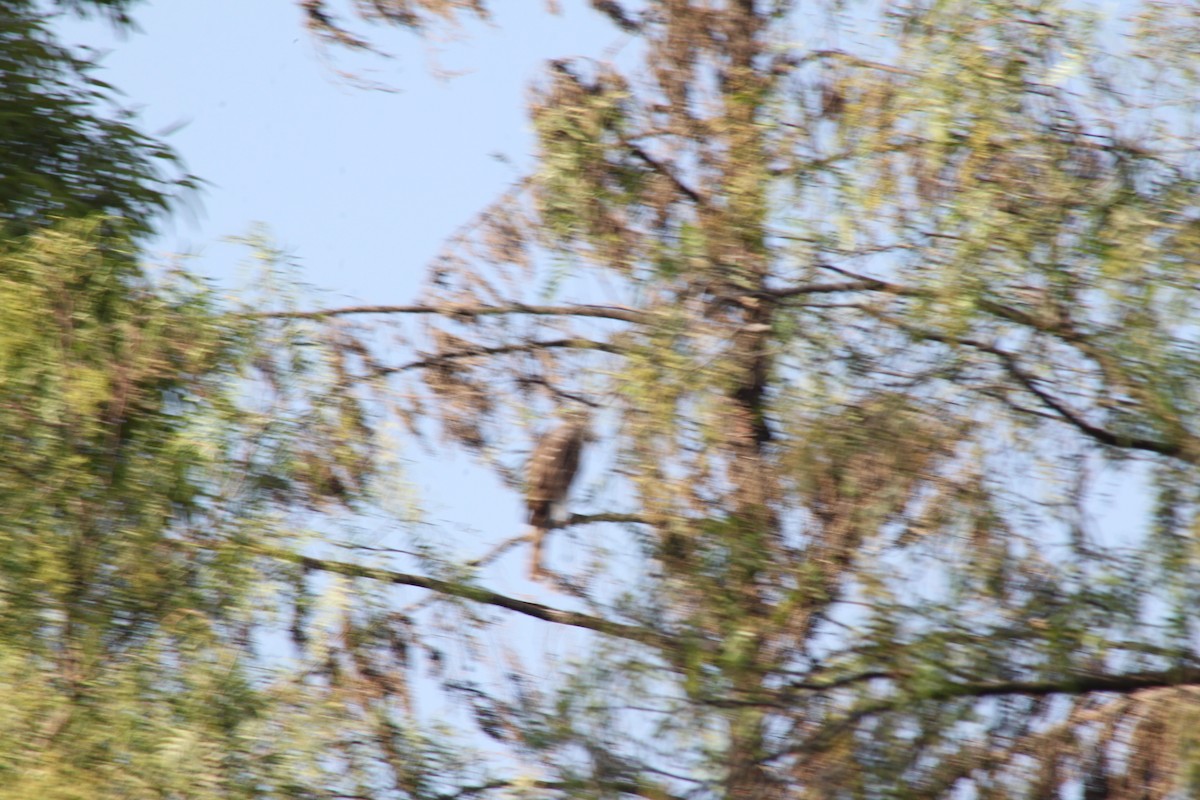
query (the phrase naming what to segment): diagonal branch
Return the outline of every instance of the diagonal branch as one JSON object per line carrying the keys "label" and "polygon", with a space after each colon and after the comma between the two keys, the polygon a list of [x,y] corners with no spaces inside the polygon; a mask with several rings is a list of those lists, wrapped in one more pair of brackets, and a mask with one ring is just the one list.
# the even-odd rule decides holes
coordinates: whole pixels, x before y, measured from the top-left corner
{"label": "diagonal branch", "polygon": [[624,143],[635,156],[672,183],[678,191],[699,207],[708,205],[707,200],[698,191],[687,184],[676,174],[674,170],[648,153],[645,149],[636,143],[628,140]]}
{"label": "diagonal branch", "polygon": [[[1044,318],[989,298],[977,298],[975,302],[980,310],[1035,331],[1052,336],[1076,349],[1095,364],[1109,385],[1123,389],[1145,406],[1159,406],[1154,396],[1128,374],[1126,369],[1108,348],[1094,336],[1077,329],[1063,311],[1051,318]],[[1192,463],[1199,459],[1194,447],[1168,444],[1140,438],[1129,439],[1090,425],[1067,407],[1039,389],[1031,378],[1019,379],[1025,387],[1057,415],[1098,441],[1118,447],[1132,447],[1184,459]],[[874,289],[901,296],[932,296],[932,292],[865,276],[833,265],[821,264],[822,268],[868,283],[867,289]],[[1164,420],[1172,425],[1180,439],[1194,439],[1173,408]]]}
{"label": "diagonal branch", "polygon": [[1035,378],[1020,367],[1015,355],[999,348],[969,339],[961,339],[960,343],[991,354],[999,359],[1007,372],[1015,379],[1032,395],[1059,418],[1097,442],[1113,447],[1139,450],[1182,459],[1192,463],[1196,457],[1180,444],[1142,437],[1118,434],[1091,423],[1077,412],[1039,386]]}
{"label": "diagonal branch", "polygon": [[912,326],[879,311],[859,304],[859,309],[902,330],[917,339],[969,347],[997,358],[1006,372],[1056,417],[1095,441],[1115,448],[1140,450],[1180,459],[1189,463],[1195,463],[1200,459],[1194,445],[1117,433],[1092,423],[1081,414],[1041,387],[1035,377],[1024,370],[1016,354],[974,338],[946,335],[939,332]]}
{"label": "diagonal branch", "polygon": [[629,34],[640,33],[643,28],[642,23],[632,15],[615,0],[590,0],[590,4],[594,9],[608,17],[623,32]]}
{"label": "diagonal branch", "polygon": [[305,569],[399,585],[406,585],[429,590],[444,595],[493,606],[552,623],[590,630],[609,636],[659,647],[670,647],[672,643],[669,637],[657,631],[578,612],[557,609],[538,603],[516,599],[479,586],[328,559],[303,555],[286,549],[260,545],[256,550],[263,556],[299,565]]}

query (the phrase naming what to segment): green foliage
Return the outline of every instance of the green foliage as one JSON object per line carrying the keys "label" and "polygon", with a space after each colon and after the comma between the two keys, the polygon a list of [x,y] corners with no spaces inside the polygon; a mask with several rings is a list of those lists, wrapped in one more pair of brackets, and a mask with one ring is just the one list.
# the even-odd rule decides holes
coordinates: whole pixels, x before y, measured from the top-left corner
{"label": "green foliage", "polygon": [[[324,725],[331,719],[324,706],[330,685],[294,674],[280,650],[283,591],[290,591],[313,612],[327,611],[336,597],[313,600],[303,579],[262,556],[269,547],[300,547],[306,539],[284,523],[291,510],[345,508],[363,494],[366,413],[345,388],[337,357],[307,358],[301,330],[285,325],[273,332],[245,311],[225,312],[208,286],[176,268],[152,274],[138,262],[135,243],[113,219],[70,220],[6,242],[0,252],[0,299],[15,323],[0,336],[0,437],[9,453],[0,466],[0,501],[7,511],[0,523],[0,684],[10,698],[0,724],[0,798],[302,796],[311,786],[340,780],[322,758]],[[343,638],[350,647],[379,648],[379,635]]]}
{"label": "green foliage", "polygon": [[0,679],[9,698],[4,724],[0,726],[4,797],[156,796],[188,785],[193,796],[239,796],[241,731],[262,706],[229,629],[244,623],[242,566],[219,558],[228,535],[210,527],[229,453],[205,447],[196,434],[220,408],[240,350],[204,288],[177,273],[152,282],[133,264],[130,238],[105,232],[110,222],[85,220],[61,224],[5,243],[0,254],[0,300],[13,322],[0,337],[0,432],[7,454],[0,468],[0,501],[7,511],[0,525]]}
{"label": "green foliage", "polygon": [[[165,209],[175,192],[196,186],[194,179],[176,176],[178,160],[168,148],[137,131],[126,114],[109,112],[113,90],[93,75],[95,66],[64,48],[54,38],[45,11],[35,2],[8,2],[0,10],[0,148],[5,154],[5,169],[0,181],[0,215],[6,236],[23,233],[62,217],[81,217],[102,213],[120,218],[128,230],[141,234],[149,233],[153,219]],[[119,19],[129,2],[76,2],[67,4],[78,9],[93,7]]]}
{"label": "green foliage", "polygon": [[633,158],[613,159],[613,153],[620,153],[629,127],[628,89],[620,75],[604,70],[591,81],[573,73],[565,64],[560,64],[533,114],[534,127],[545,146],[538,179],[540,216],[544,235],[549,241],[566,245],[576,242],[594,251],[594,257],[611,264],[630,264],[634,258],[628,233],[620,218],[621,209],[637,204],[651,185],[650,166]]}

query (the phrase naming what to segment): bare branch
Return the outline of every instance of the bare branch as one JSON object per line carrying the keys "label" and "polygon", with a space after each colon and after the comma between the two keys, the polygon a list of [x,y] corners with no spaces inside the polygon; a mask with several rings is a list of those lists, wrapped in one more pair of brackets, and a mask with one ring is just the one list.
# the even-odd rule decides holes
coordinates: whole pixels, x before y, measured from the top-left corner
{"label": "bare branch", "polygon": [[516,599],[479,586],[442,580],[424,576],[303,555],[284,549],[265,546],[258,546],[258,552],[267,557],[300,565],[306,569],[426,589],[444,595],[505,609],[548,622],[591,630],[605,635],[659,647],[671,647],[670,639],[659,632],[582,613],[557,609],[538,603]]}
{"label": "bare branch", "polygon": [[[643,781],[619,780],[599,780],[601,787],[615,793],[634,795],[651,800],[683,800],[678,796],[670,793],[660,786],[647,784]],[[508,789],[518,785],[515,781],[496,779],[479,785],[464,787],[453,792],[435,795],[433,800],[461,800],[498,789]],[[546,790],[572,792],[578,791],[580,785],[575,782],[551,781],[538,780],[524,785]],[[593,779],[589,784],[595,784]]]}
{"label": "bare branch", "polygon": [[610,353],[620,353],[619,349],[610,344],[582,338],[566,338],[566,339],[534,341],[488,347],[472,347],[449,351],[393,367],[383,367],[378,369],[378,374],[385,375],[399,372],[436,366],[455,359],[523,352],[531,352],[536,350],[561,348],[568,349],[584,349]]}
{"label": "bare branch", "polygon": [[815,283],[775,289],[769,289],[759,293],[777,299],[814,294],[839,293],[865,290],[874,291],[884,291],[897,294],[915,294],[916,291],[871,278],[864,277],[855,280],[837,283]]}
{"label": "bare branch", "polygon": [[1200,685],[1200,667],[1181,667],[1169,670],[1116,674],[1081,674],[1068,676],[1060,680],[1023,682],[1019,681],[990,682],[958,684],[931,695],[928,699],[952,699],[956,697],[972,697],[977,698],[1007,695],[1015,695],[1035,697],[1062,694],[1072,695],[1100,692],[1128,693],[1149,689],[1192,686]]}
{"label": "bare branch", "polygon": [[264,312],[248,314],[250,318],[275,319],[322,319],[341,316],[362,315],[436,315],[457,318],[466,318],[507,315],[566,316],[612,319],[638,324],[645,324],[649,319],[648,315],[627,307],[595,305],[531,306],[517,303],[503,306],[465,305],[448,303],[432,305],[365,305],[303,311]]}
{"label": "bare branch", "polygon": [[591,515],[573,514],[563,523],[552,524],[552,527],[566,527],[607,522],[644,524],[648,524],[644,517],[634,514],[610,513],[589,514]]}

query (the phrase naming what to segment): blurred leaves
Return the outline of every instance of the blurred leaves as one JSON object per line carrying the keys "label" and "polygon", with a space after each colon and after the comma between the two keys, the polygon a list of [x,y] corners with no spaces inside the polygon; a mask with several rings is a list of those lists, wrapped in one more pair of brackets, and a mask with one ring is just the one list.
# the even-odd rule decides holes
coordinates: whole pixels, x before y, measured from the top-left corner
{"label": "blurred leaves", "polygon": [[[943,2],[821,7],[663,0],[641,6],[594,2],[644,61],[554,60],[531,95],[536,168],[448,242],[419,305],[316,309],[286,254],[254,235],[260,291],[221,301],[181,269],[154,271],[136,247],[177,185],[169,152],[96,110],[109,93],[50,38],[43,16],[11,3],[0,39],[13,167],[1,179],[0,301],[12,321],[0,334],[0,504],[0,680],[15,700],[0,716],[1,796],[450,797],[480,794],[780,797],[1177,797],[1196,783],[1195,701],[1200,438],[1198,251],[1194,15],[1179,4],[1147,3],[1125,20],[1073,3]],[[481,556],[459,559],[447,528],[387,515],[390,427],[466,450],[514,489],[543,419],[582,405],[595,412],[594,480],[554,531],[557,607],[485,589],[486,567],[525,541],[501,520]],[[425,31],[487,13],[478,2],[301,3],[318,36],[360,50],[373,44],[340,17]],[[494,609],[605,634],[536,667],[527,630],[487,615]],[[1103,478],[1154,493],[1144,515],[1102,527]],[[792,21],[823,32],[820,46],[790,41]],[[401,607],[403,585],[432,589],[432,596]]]}
{"label": "blurred leaves", "polygon": [[[115,91],[96,76],[94,63],[56,41],[50,29],[50,19],[40,4],[22,1],[5,3],[0,12],[0,148],[5,154],[5,169],[0,181],[0,217],[7,235],[23,233],[61,217],[79,217],[102,213],[120,219],[127,231],[141,235],[151,232],[153,222],[183,191],[197,187],[197,180],[180,172],[177,156],[167,147],[137,131],[129,114],[113,105]],[[72,8],[100,10],[120,22],[130,2],[68,2]]]}

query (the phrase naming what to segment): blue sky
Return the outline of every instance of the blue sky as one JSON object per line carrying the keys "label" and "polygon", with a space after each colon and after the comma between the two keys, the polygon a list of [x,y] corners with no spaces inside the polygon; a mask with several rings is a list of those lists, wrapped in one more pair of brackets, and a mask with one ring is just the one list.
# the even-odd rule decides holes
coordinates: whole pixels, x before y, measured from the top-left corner
{"label": "blue sky", "polygon": [[[536,1],[505,5],[495,25],[472,24],[457,41],[424,42],[396,28],[373,28],[374,39],[395,58],[363,58],[318,46],[303,28],[300,11],[292,0],[206,0],[202,3],[152,2],[134,8],[140,33],[115,37],[103,22],[63,21],[64,39],[106,50],[101,77],[120,89],[148,132],[169,131],[165,140],[183,155],[188,170],[209,182],[197,205],[199,215],[179,214],[156,246],[166,251],[196,253],[198,270],[227,280],[240,253],[219,240],[245,232],[256,220],[267,224],[280,244],[302,261],[310,282],[340,294],[374,302],[404,302],[413,295],[426,265],[446,236],[502,189],[517,172],[492,156],[500,152],[518,164],[528,163],[531,141],[524,112],[525,89],[548,57],[596,53],[621,40],[598,16],[575,7],[554,18]],[[345,69],[394,88],[396,92],[368,91],[339,75]],[[438,68],[462,73],[449,80],[437,77]]]}

